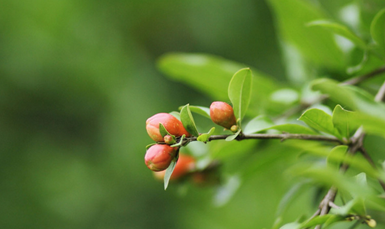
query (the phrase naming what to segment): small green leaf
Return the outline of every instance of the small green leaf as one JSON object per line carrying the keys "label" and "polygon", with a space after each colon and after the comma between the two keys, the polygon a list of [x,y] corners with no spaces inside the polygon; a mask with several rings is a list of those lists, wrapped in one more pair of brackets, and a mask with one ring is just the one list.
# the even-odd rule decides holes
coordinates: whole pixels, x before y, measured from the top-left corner
{"label": "small green leaf", "polygon": [[347,27],[343,25],[333,22],[325,20],[317,20],[311,22],[306,25],[311,26],[319,26],[329,30],[334,33],[344,37],[348,39],[360,48],[364,50],[366,49],[366,45],[364,41],[362,40],[356,35]]}
{"label": "small green leaf", "polygon": [[190,105],[189,107],[191,112],[193,112],[201,115],[210,119],[210,109],[208,107],[198,106],[194,106]]}
{"label": "small green leaf", "polygon": [[178,149],[177,155],[174,157],[169,166],[166,170],[164,178],[164,189],[166,190],[168,186],[169,182],[170,179],[175,167],[179,157],[179,151]]}
{"label": "small green leaf", "polygon": [[315,129],[332,135],[340,138],[340,134],[339,134],[337,129],[333,126],[332,117],[320,109],[313,108],[305,111],[298,120],[300,120],[304,122],[311,127]]}
{"label": "small green leaf", "polygon": [[237,132],[232,135],[230,135],[224,140],[228,141],[232,141],[233,140],[240,134],[241,130],[240,128]]}
{"label": "small green leaf", "polygon": [[215,127],[212,127],[209,131],[208,133],[204,133],[200,135],[197,139],[197,141],[205,142],[206,143],[209,139],[210,136],[214,133],[215,129]]}
{"label": "small green leaf", "polygon": [[158,143],[152,143],[147,145],[146,146],[146,150],[150,148],[152,146]]}
{"label": "small green leaf", "polygon": [[162,137],[163,137],[167,135],[173,136],[166,130],[166,129],[161,122],[160,124],[159,122],[159,131]]}
{"label": "small green leaf", "polygon": [[178,142],[175,144],[171,145],[171,147],[177,147],[182,146],[183,141],[185,137],[185,135],[182,135],[179,141],[180,142]]}
{"label": "small green leaf", "polygon": [[251,92],[252,78],[252,74],[250,68],[243,68],[234,74],[229,84],[228,91],[228,95],[233,105],[234,113],[237,119],[240,119],[240,123],[248,108],[250,101]]}
{"label": "small green leaf", "polygon": [[247,123],[247,124],[244,129],[244,133],[247,134],[255,133],[266,129],[272,127],[270,126],[274,125],[272,121],[267,117],[263,115],[259,115]]}
{"label": "small green leaf", "polygon": [[343,109],[340,105],[336,105],[336,106],[333,111],[332,121],[334,126],[339,132],[342,136],[342,137],[349,138],[354,132],[358,127],[354,121],[354,117],[352,117],[356,114],[354,112]]}
{"label": "small green leaf", "polygon": [[385,45],[385,9],[383,9],[377,13],[372,22],[370,27],[370,31],[373,39],[380,48],[382,52],[382,55],[384,55]]}
{"label": "small green leaf", "polygon": [[194,136],[198,137],[199,135],[199,133],[196,126],[188,104],[182,108],[180,113],[181,121],[186,130]]}
{"label": "small green leaf", "polygon": [[366,214],[366,210],[364,204],[364,200],[363,202],[362,198],[355,198],[340,208],[339,209],[335,209],[333,213],[338,214],[342,216],[345,216],[349,214],[356,214],[360,216],[365,216]]}

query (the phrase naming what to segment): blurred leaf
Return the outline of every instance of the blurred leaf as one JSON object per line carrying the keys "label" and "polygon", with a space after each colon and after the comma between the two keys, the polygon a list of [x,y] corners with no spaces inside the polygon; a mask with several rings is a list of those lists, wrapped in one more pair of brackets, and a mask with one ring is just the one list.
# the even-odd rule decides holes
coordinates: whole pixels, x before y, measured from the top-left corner
{"label": "blurred leaf", "polygon": [[301,229],[301,224],[297,222],[294,222],[286,224],[279,228],[282,229]]}
{"label": "blurred leaf", "polygon": [[[205,54],[170,53],[162,56],[158,61],[158,67],[164,74],[172,79],[186,84],[205,94],[210,96],[214,99],[224,101],[228,100],[228,85],[235,72],[242,68],[247,67],[243,64],[233,62],[217,56]],[[255,69],[252,69],[253,74],[252,87],[253,89],[251,97],[254,102],[250,104],[251,112],[257,113],[269,105],[267,95],[278,88],[278,83],[273,80],[273,77],[267,75],[260,72]]]}
{"label": "blurred leaf", "polygon": [[300,228],[309,228],[317,225],[321,225],[327,222],[328,222],[328,225],[340,221],[344,221],[345,219],[346,218],[341,216],[329,214],[327,215],[317,216],[310,220],[303,223],[302,223]]}
{"label": "blurred leaf", "polygon": [[210,119],[210,109],[206,107],[200,106],[194,106],[190,105],[189,107],[191,112],[193,112],[201,115]]}
{"label": "blurred leaf", "polygon": [[307,127],[301,125],[289,123],[287,124],[274,125],[274,123],[267,117],[263,115],[261,115],[256,117],[250,121],[248,123],[245,127],[243,132],[246,134],[250,134],[268,130],[272,129],[277,130],[283,132],[297,134],[309,134],[316,135],[317,133],[311,129]]}
{"label": "blurred leaf", "polygon": [[233,196],[241,185],[241,180],[239,176],[235,175],[234,175],[230,177],[229,177],[223,185],[218,188],[218,190],[217,190],[213,200],[215,206],[222,206],[226,204]]}
{"label": "blurred leaf", "polygon": [[333,114],[332,119],[334,127],[337,128],[337,129],[342,136],[348,139],[354,132],[358,127],[359,126],[356,122],[355,123],[353,118],[354,114],[355,113],[344,109],[339,105],[336,105],[333,111]]}
{"label": "blurred leaf", "polygon": [[372,115],[365,114],[358,112],[356,112],[354,116],[352,118],[352,122],[356,124],[360,124],[363,126],[365,133],[367,133],[381,136],[385,139],[385,120],[381,118],[370,116]]}
{"label": "blurred leaf", "polygon": [[354,199],[350,201],[340,208],[336,209],[333,209],[333,213],[338,214],[342,216],[346,216],[349,214],[356,214],[360,216],[366,216],[366,212],[363,200],[361,199],[363,198],[354,198]]}
{"label": "blurred leaf", "polygon": [[208,152],[209,152],[212,159],[220,160],[224,161],[229,160],[231,160],[236,157],[239,157],[244,154],[248,152],[255,147],[257,141],[211,141],[210,144],[207,144],[209,148]]}
{"label": "blurred leaf", "polygon": [[189,103],[182,108],[180,113],[181,121],[185,129],[194,136],[198,137],[199,135],[199,133],[195,124],[195,122],[191,113],[189,106]]}
{"label": "blurred leaf", "polygon": [[310,22],[306,25],[311,26],[319,26],[323,28],[327,29],[334,33],[344,37],[348,39],[355,44],[360,48],[364,50],[366,49],[366,45],[364,41],[355,34],[347,27],[343,25],[331,21],[323,20],[318,20]]}
{"label": "blurred leaf", "polygon": [[271,126],[275,124],[267,117],[263,115],[260,115],[249,121],[245,127],[243,132],[246,134],[249,134],[258,132],[262,130],[264,130],[271,127]]}
{"label": "blurred leaf", "polygon": [[373,39],[379,47],[381,51],[381,55],[384,56],[385,44],[385,9],[383,9],[377,13],[372,22],[370,27],[370,31]]}
{"label": "blurred leaf", "polygon": [[306,186],[310,183],[306,181],[307,182],[301,182],[297,183],[290,188],[285,194],[281,200],[278,206],[276,215],[277,217],[282,215],[288,207],[294,200],[296,198],[302,194],[305,189],[308,189],[308,186]]}
{"label": "blurred leaf", "polygon": [[212,127],[209,131],[208,133],[204,133],[200,135],[197,139],[199,141],[203,142],[207,142],[210,136],[214,133],[215,129],[215,127]]}
{"label": "blurred leaf", "polygon": [[344,69],[344,57],[342,52],[337,45],[333,36],[330,32],[314,27],[307,27],[306,24],[312,21],[326,18],[325,14],[310,1],[298,0],[268,0],[273,9],[281,36],[290,43],[294,45],[306,57],[316,64],[333,69]]}
{"label": "blurred leaf", "polygon": [[365,91],[357,87],[353,86],[341,85],[337,82],[333,80],[329,79],[317,79],[312,82],[312,86],[313,90],[318,90],[325,94],[329,95],[332,100],[340,104],[353,110],[357,110],[374,117],[385,119],[384,115],[385,111],[385,105],[381,103],[375,102],[373,97]]}
{"label": "blurred leaf", "polygon": [[315,129],[332,135],[337,137],[341,137],[337,130],[334,126],[332,121],[332,117],[323,111],[315,108],[313,108],[305,111],[298,120],[304,121],[306,124]]}
{"label": "blurred leaf", "polygon": [[[333,153],[330,152],[330,148],[321,144],[317,142],[306,142],[300,141],[300,142],[292,140],[289,145],[292,147],[296,147],[303,150],[305,152],[316,156],[321,157],[327,158],[328,163],[332,162],[335,163],[339,163],[342,161],[350,165],[350,167],[355,168],[361,172],[365,172],[368,176],[379,179],[385,179],[385,173],[374,168],[359,154],[355,155],[345,155],[341,152],[346,149],[346,146],[340,145],[342,146],[336,146],[332,151]],[[334,166],[330,166],[324,169],[328,171],[329,169],[330,173],[339,171],[332,167]]]}
{"label": "blurred leaf", "polygon": [[174,170],[179,157],[179,151],[176,156],[177,157],[174,157],[169,166],[166,170],[164,178],[164,189],[166,190],[168,186],[169,182],[169,181]]}
{"label": "blurred leaf", "polygon": [[332,149],[327,157],[327,162],[330,167],[335,169],[335,171],[338,171],[340,167],[341,164],[345,158],[346,153],[348,149],[348,146],[344,145],[341,145],[337,146]]}
{"label": "blurred leaf", "polygon": [[320,91],[321,91],[321,93],[329,95],[332,100],[336,99],[335,101],[354,110],[356,108],[355,104],[352,100],[353,94],[353,92],[349,91],[346,87],[342,86],[339,85],[337,81],[329,79],[323,78],[321,79],[317,79],[313,81],[311,86],[313,90]]}
{"label": "blurred leaf", "polygon": [[252,74],[250,68],[245,68],[236,72],[233,76],[229,84],[228,89],[228,94],[229,98],[233,105],[234,113],[240,124],[249,106],[251,94],[252,78]]}
{"label": "blurred leaf", "polygon": [[270,97],[271,101],[283,104],[289,105],[294,103],[298,101],[299,95],[299,94],[296,90],[287,88],[285,88],[273,92]]}

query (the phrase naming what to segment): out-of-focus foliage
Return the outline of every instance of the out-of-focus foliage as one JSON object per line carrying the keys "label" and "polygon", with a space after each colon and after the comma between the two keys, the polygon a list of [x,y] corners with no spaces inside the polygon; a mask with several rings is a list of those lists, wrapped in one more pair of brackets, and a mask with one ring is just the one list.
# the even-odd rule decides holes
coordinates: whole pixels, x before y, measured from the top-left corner
{"label": "out-of-focus foliage", "polygon": [[[369,71],[382,64],[383,53],[377,53],[371,49],[364,51],[324,28],[305,25],[314,20],[325,19],[344,24],[355,34],[368,44],[372,44],[371,36],[381,24],[371,25],[373,18],[385,5],[381,0],[337,1],[331,0],[307,1],[303,0],[285,1],[266,0],[218,1],[211,0],[119,1],[21,1],[3,0],[0,9],[0,191],[0,228],[137,228],[182,228],[272,228],[280,200],[290,188],[292,183],[285,169],[297,163],[297,155],[312,144],[288,145],[273,141],[191,143],[190,151],[202,159],[207,156],[225,161],[223,168],[222,186],[218,188],[171,184],[165,193],[161,183],[155,181],[144,163],[145,145],[151,142],[145,131],[145,120],[156,113],[173,111],[182,104],[209,106],[212,100],[226,99],[227,86],[238,65],[251,67],[255,75],[247,120],[258,114],[277,115],[299,101],[297,97],[309,98],[306,84],[311,80],[322,76],[340,80]],[[317,191],[312,185],[304,185],[303,194],[297,197],[282,215],[282,222],[294,221],[299,213],[311,214],[313,207],[308,203]],[[364,113],[359,118],[367,121],[374,135],[366,137],[367,149],[376,161],[380,159],[385,145],[374,117]],[[174,70],[196,69],[197,77],[209,77],[211,72],[206,75],[200,75],[207,67],[200,62],[202,57],[215,64],[207,69],[224,78],[215,82],[208,78],[201,86],[195,81],[183,81]],[[379,77],[361,85],[366,90],[373,94],[384,77]],[[212,124],[196,116],[198,130],[208,133]],[[290,97],[278,95],[288,87]],[[307,174],[317,173],[315,169],[303,171]]]}

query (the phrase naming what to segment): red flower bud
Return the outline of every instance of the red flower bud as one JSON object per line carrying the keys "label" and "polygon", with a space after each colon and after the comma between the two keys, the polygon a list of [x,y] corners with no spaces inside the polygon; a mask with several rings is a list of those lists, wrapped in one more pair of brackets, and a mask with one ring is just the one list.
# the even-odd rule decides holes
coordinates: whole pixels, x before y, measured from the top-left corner
{"label": "red flower bud", "polygon": [[178,137],[183,135],[190,136],[190,135],[185,129],[183,126],[182,122],[170,114],[166,113],[159,113],[147,119],[146,124],[146,128],[147,132],[152,139],[157,142],[162,142],[163,138],[160,133],[159,128],[159,123],[162,123],[163,125],[169,133]]}
{"label": "red flower bud", "polygon": [[[170,180],[176,180],[186,175],[195,169],[195,158],[191,156],[183,154],[179,154],[179,158],[172,174],[170,178]],[[154,172],[155,179],[156,178],[160,180],[163,180],[165,173],[165,171],[161,171],[159,172]]]}
{"label": "red flower bud", "polygon": [[177,149],[179,148],[175,147],[170,147],[169,145],[161,144],[155,144],[148,149],[145,155],[145,163],[148,168],[153,171],[161,171],[167,169],[173,159],[176,155]]}
{"label": "red flower bud", "polygon": [[216,101],[211,104],[210,109],[210,116],[213,122],[219,125],[228,129],[229,129],[234,125],[236,125],[236,120],[233,109],[230,105],[224,102]]}

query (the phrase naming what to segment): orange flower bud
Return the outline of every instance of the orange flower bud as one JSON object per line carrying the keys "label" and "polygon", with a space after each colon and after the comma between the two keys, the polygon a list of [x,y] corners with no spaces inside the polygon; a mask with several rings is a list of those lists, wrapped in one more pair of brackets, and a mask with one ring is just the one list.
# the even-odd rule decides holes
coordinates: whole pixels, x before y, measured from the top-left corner
{"label": "orange flower bud", "polygon": [[236,120],[233,109],[230,105],[224,102],[216,101],[211,104],[210,109],[210,116],[213,122],[219,125],[228,129],[229,129],[234,125],[236,125]]}
{"label": "orange flower bud", "polygon": [[170,147],[169,145],[161,144],[155,144],[148,149],[145,155],[145,163],[148,168],[153,171],[161,171],[167,169],[173,159],[176,155],[177,149],[179,148],[175,147]]}
{"label": "orange flower bud", "polygon": [[169,133],[178,137],[183,135],[190,136],[190,135],[185,129],[183,126],[182,122],[170,114],[166,113],[159,113],[147,119],[146,124],[146,128],[147,132],[152,139],[157,142],[162,142],[163,138],[160,133],[159,128],[159,123],[162,123],[165,128]]}

